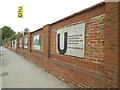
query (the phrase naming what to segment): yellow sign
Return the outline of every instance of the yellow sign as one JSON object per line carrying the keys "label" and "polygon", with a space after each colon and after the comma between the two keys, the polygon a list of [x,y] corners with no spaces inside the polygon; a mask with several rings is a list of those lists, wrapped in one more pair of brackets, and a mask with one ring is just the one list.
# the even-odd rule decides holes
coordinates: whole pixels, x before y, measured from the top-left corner
{"label": "yellow sign", "polygon": [[23,6],[19,6],[18,9],[18,13],[17,17],[19,18],[23,18]]}

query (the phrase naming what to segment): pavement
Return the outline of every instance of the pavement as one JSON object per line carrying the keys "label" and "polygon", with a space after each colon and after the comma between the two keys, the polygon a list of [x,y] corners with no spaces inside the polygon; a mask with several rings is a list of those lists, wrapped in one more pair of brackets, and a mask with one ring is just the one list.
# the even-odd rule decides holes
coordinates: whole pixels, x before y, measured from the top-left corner
{"label": "pavement", "polygon": [[19,54],[2,47],[2,75],[0,75],[1,78],[2,76],[2,88],[70,88],[70,86],[69,86],[60,80],[58,79],[54,76],[42,69],[42,68],[31,61],[25,58]]}
{"label": "pavement", "polygon": [[0,90],[2,89],[2,57],[1,56],[2,52],[1,45],[0,46]]}

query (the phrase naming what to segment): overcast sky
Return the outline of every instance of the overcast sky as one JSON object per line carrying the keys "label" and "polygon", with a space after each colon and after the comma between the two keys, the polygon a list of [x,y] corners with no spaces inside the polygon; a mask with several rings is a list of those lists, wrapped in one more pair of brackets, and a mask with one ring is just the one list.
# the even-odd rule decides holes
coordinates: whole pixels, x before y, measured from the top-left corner
{"label": "overcast sky", "polygon": [[[4,26],[10,26],[13,30],[17,32],[22,31],[26,28],[29,28],[31,32],[43,27],[44,25],[49,24],[50,24],[63,18],[77,12],[89,7],[100,2],[105,1],[103,0],[0,0],[0,28]],[[17,18],[18,10],[18,6],[23,6],[23,18]]]}

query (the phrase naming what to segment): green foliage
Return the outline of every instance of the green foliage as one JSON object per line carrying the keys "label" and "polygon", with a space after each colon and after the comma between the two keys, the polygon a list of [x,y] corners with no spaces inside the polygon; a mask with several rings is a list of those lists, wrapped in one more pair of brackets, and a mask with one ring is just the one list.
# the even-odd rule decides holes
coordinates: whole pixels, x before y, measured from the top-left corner
{"label": "green foliage", "polygon": [[17,36],[18,34],[18,38],[19,37],[23,36],[23,33],[18,32]]}
{"label": "green foliage", "polygon": [[38,43],[34,43],[34,45],[40,46],[40,44]]}
{"label": "green foliage", "polygon": [[[1,43],[3,39],[3,42],[5,42],[9,41],[13,39],[15,39],[19,37],[23,36],[23,32],[18,32],[18,34],[15,34],[15,30],[14,32],[11,28],[12,27],[6,26],[2,27],[0,30],[0,34],[3,34],[1,35],[0,36],[1,39],[2,37]],[[25,28],[24,31],[24,35],[28,34],[30,31],[28,28]]]}
{"label": "green foliage", "polygon": [[11,36],[13,37],[6,38],[2,41],[5,42],[9,41],[13,39],[15,39],[19,36],[17,34],[15,35]]}
{"label": "green foliage", "polygon": [[18,37],[17,33],[16,35],[14,35],[10,38],[15,39]]}
{"label": "green foliage", "polygon": [[25,28],[24,31],[24,35],[28,34],[30,31],[28,28]]}
{"label": "green foliage", "polygon": [[2,32],[2,40],[7,39],[5,38],[9,38],[15,34],[15,30],[14,32],[12,28],[11,30],[11,27],[7,26],[5,26],[1,28]]}
{"label": "green foliage", "polygon": [[6,42],[10,40],[10,38],[6,38],[2,41],[5,42]]}

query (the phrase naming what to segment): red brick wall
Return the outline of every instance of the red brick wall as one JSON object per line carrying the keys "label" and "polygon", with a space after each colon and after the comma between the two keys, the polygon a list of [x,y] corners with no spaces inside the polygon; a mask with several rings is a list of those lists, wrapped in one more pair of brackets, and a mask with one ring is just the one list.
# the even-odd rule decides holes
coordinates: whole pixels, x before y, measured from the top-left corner
{"label": "red brick wall", "polygon": [[106,86],[109,87],[117,87],[119,86],[120,88],[120,65],[119,67],[120,60],[120,56],[119,52],[120,50],[120,46],[118,42],[120,40],[119,36],[120,38],[120,34],[119,31],[120,31],[118,26],[120,26],[119,23],[120,23],[119,20],[120,4],[119,2],[119,4],[115,2],[111,3],[112,2],[108,2],[107,4],[106,2],[105,8],[105,12],[106,10],[105,15],[106,15],[105,22],[106,26],[105,24],[104,37],[105,37],[104,54],[105,57],[104,62],[104,67],[105,65],[104,70],[105,74],[104,78],[105,77],[104,81],[105,83],[105,88]]}
{"label": "red brick wall", "polygon": [[[17,39],[17,52],[28,58],[38,64],[43,68],[71,86],[73,87],[92,88],[106,88],[113,87],[111,88],[120,87],[120,73],[119,75],[120,69],[119,71],[120,65],[120,29],[120,3],[105,3],[103,2],[86,9],[82,11],[76,13],[51,24],[46,25],[42,28],[30,33],[29,34],[25,36]],[[59,29],[76,25],[81,23],[85,23],[85,58],[81,58],[73,56],[65,55],[61,55],[56,52],[56,31]],[[38,34],[42,35],[41,36],[41,50],[33,50],[33,36]],[[28,36],[28,49],[24,49],[24,38]],[[18,48],[20,38],[21,39],[22,39],[22,48]]]}
{"label": "red brick wall", "polygon": [[10,49],[11,45],[11,41],[6,42],[9,43],[7,45],[9,46],[6,48]]}
{"label": "red brick wall", "polygon": [[[30,42],[31,46],[30,45],[31,48],[29,58],[36,63],[42,65],[43,63],[43,29],[40,29],[36,31],[31,33],[30,37],[31,39],[31,44]],[[33,48],[33,44],[34,42],[33,41],[34,35],[37,35],[40,34],[41,41],[41,45],[40,50],[34,50]]]}
{"label": "red brick wall", "polygon": [[[12,41],[11,40],[7,42],[8,47],[5,48],[7,48],[11,50],[12,50]],[[9,44],[8,45],[8,43],[9,43]]]}
{"label": "red brick wall", "polygon": [[[16,43],[17,43],[17,39],[12,40],[13,41],[13,46],[12,46],[12,49],[14,52],[16,52],[16,49],[17,47],[15,46],[15,40],[16,40]],[[17,44],[16,45],[17,45]]]}
{"label": "red brick wall", "polygon": [[[56,23],[60,26],[56,28],[57,24],[50,27],[52,28],[50,31],[50,56],[49,60],[50,64],[50,72],[56,75],[60,78],[64,78],[66,82],[67,82],[73,86],[74,87],[102,87],[103,77],[104,71],[103,73],[104,63],[104,48],[103,50],[104,44],[104,22],[105,14],[103,14],[104,12],[104,6],[100,6],[102,7],[97,8],[95,12],[93,11],[95,10],[91,11],[88,12],[90,17],[91,18],[83,17],[83,19],[78,17],[84,16],[87,14],[85,13],[81,14],[73,17],[74,18],[70,18],[71,20],[67,25],[63,25],[67,21],[65,21],[58,23]],[[76,57],[75,57],[64,55],[57,54],[56,49],[56,31],[59,29],[71,26],[78,24],[82,24],[80,23],[85,23],[85,34],[86,32],[85,39],[85,58],[83,59]],[[72,23],[72,19],[74,19],[78,21],[76,22]],[[100,11],[98,10],[102,8],[103,10],[99,12]],[[97,11],[96,15],[94,14],[92,14],[96,12]],[[54,26],[55,28],[53,28]]]}
{"label": "red brick wall", "polygon": [[[25,57],[29,57],[29,48],[25,48],[24,46],[26,46],[24,45],[25,43],[24,43],[25,42],[25,38],[28,38],[28,36],[29,34],[26,35],[22,38],[22,42],[23,42],[22,46],[23,45],[23,48],[21,54],[24,55]],[[28,43],[29,43],[29,40],[28,40]],[[29,44],[28,44],[28,47],[29,47]]]}
{"label": "red brick wall", "polygon": [[[119,11],[118,16],[118,23],[119,21],[118,26],[118,51],[119,49],[118,54],[118,59],[119,57],[118,66],[118,77],[120,77],[120,1],[118,7],[118,13]],[[118,78],[118,84],[119,82],[118,86],[120,87],[120,78]]]}
{"label": "red brick wall", "polygon": [[[24,43],[23,39],[24,41],[23,37],[24,38],[23,36],[19,38],[18,41],[18,45],[17,43],[18,47],[18,51],[17,49],[18,53],[22,54],[22,51],[24,47],[23,48]],[[20,48],[19,44],[19,40],[22,40],[22,46]]]}
{"label": "red brick wall", "polygon": [[[104,20],[105,14],[101,14],[103,15],[96,16],[88,19],[85,19],[81,21],[72,23],[62,27],[62,26],[58,28],[52,29],[50,31],[50,48],[51,46],[50,50],[50,54],[51,58],[55,58],[56,55],[60,57],[62,55],[58,54],[57,55],[56,48],[56,36],[57,38],[56,33],[57,29],[63,28],[76,25],[78,24],[85,23],[85,29],[86,27],[85,31],[86,35],[85,36],[85,58],[81,60],[84,60],[96,63],[101,63],[101,65],[104,61],[103,62],[104,56],[103,46],[104,44]],[[66,61],[66,62],[70,62],[68,61],[70,60]]]}

